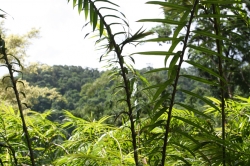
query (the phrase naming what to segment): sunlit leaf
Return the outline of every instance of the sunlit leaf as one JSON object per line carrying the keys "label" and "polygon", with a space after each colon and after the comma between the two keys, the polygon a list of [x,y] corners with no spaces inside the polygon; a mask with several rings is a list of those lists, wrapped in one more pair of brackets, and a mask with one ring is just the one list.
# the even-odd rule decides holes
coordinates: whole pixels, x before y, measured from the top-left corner
{"label": "sunlit leaf", "polygon": [[218,83],[211,81],[208,80],[203,78],[191,75],[179,75],[181,76],[195,80],[200,82],[214,86],[218,86]]}
{"label": "sunlit leaf", "polygon": [[201,35],[209,37],[216,39],[229,41],[229,39],[222,36],[218,35],[203,31],[199,31],[195,30],[191,32],[195,33],[197,35]]}
{"label": "sunlit leaf", "polygon": [[170,20],[164,19],[159,19],[155,18],[157,19],[143,19],[136,21],[139,22],[154,22],[163,23],[175,25],[185,25],[186,23],[187,22],[182,22]]}
{"label": "sunlit leaf", "polygon": [[88,0],[84,0],[84,8],[85,16],[85,20],[87,20],[89,11],[89,5]]}
{"label": "sunlit leaf", "polygon": [[194,66],[195,67],[196,67],[202,70],[207,72],[212,75],[219,78],[225,83],[226,83],[226,80],[218,74],[213,71],[210,69],[204,66],[193,61],[186,60],[185,62]]}
{"label": "sunlit leaf", "polygon": [[177,55],[177,53],[173,53],[165,51],[147,51],[145,52],[138,52],[131,54],[133,55],[134,54],[149,55],[164,55],[162,56],[171,55]]}
{"label": "sunlit leaf", "polygon": [[184,10],[188,10],[191,9],[185,6],[183,6],[169,2],[155,1],[149,1],[145,3],[148,4],[160,5],[164,7],[168,7],[172,9]]}
{"label": "sunlit leaf", "polygon": [[78,13],[80,14],[82,10],[83,2],[82,0],[78,0]]}
{"label": "sunlit leaf", "polygon": [[203,97],[195,93],[182,89],[179,90],[185,93],[195,97],[201,100],[207,104],[212,107],[216,110],[220,112],[220,109],[216,106],[210,101]]}

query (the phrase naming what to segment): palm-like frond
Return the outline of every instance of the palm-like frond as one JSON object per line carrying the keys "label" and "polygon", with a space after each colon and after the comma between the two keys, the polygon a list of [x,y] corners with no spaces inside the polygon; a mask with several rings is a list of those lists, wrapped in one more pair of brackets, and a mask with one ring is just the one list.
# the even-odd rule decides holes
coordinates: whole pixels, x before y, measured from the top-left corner
{"label": "palm-like frond", "polygon": [[[167,148],[171,149],[171,144],[168,138],[172,138],[172,132],[171,124],[178,120],[180,120],[188,126],[201,130],[200,133],[207,135],[210,131],[206,131],[197,124],[189,120],[189,118],[185,117],[174,116],[173,107],[174,109],[176,91],[180,91],[199,99],[208,104],[214,111],[220,113],[222,118],[221,121],[222,128],[221,135],[222,140],[215,149],[217,148],[221,148],[221,153],[220,157],[215,157],[209,160],[204,158],[208,155],[200,150],[201,157],[211,164],[212,161],[225,164],[228,160],[227,155],[227,151],[225,147],[226,142],[226,131],[225,124],[226,118],[225,105],[224,101],[226,97],[224,95],[227,82],[223,72],[223,61],[228,61],[228,58],[222,54],[223,46],[222,42],[228,42],[230,39],[222,35],[224,30],[220,27],[225,18],[243,18],[243,14],[224,15],[219,9],[225,9],[233,11],[237,9],[243,13],[246,13],[239,8],[239,7],[242,2],[238,1],[194,1],[189,1],[187,5],[180,5],[181,1],[170,1],[166,2],[158,1],[148,1],[149,4],[159,5],[164,8],[166,13],[170,13],[171,14],[164,19],[160,18],[152,19],[143,19],[138,21],[143,22],[156,22],[164,24],[168,24],[175,27],[173,34],[168,38],[149,39],[145,42],[164,42],[169,40],[173,41],[169,50],[159,52],[157,51],[139,52],[136,54],[149,55],[162,55],[166,56],[165,63],[172,57],[169,66],[167,66],[168,74],[168,80],[162,84],[149,87],[149,88],[157,88],[153,98],[154,102],[156,100],[154,109],[155,113],[154,123],[161,115],[167,114],[164,144],[163,147],[163,155],[161,165],[163,165],[168,162],[165,157],[170,153]],[[223,102],[219,105],[215,105],[204,97],[187,90],[177,88],[179,77],[183,77],[220,88],[222,97],[219,101]],[[213,57],[213,59],[217,59],[216,70],[202,65],[192,60],[184,60],[184,53],[187,48],[206,54],[207,57]],[[199,69],[218,78],[212,81],[191,75],[180,75],[179,72],[184,61]],[[193,30],[192,27],[199,18],[208,18],[212,28],[210,31],[198,30]],[[191,44],[194,38],[202,36],[208,38],[214,45],[216,49],[212,49],[208,48],[204,45],[195,45]],[[182,103],[177,104],[189,110],[193,113],[205,117],[206,115],[187,105]],[[160,95],[167,89],[172,89],[172,95],[162,96]],[[182,50],[174,52],[179,42],[183,42]],[[169,101],[169,105],[164,109],[160,109],[165,101]],[[194,141],[196,136],[185,133],[185,135]],[[154,127],[162,127],[163,122],[159,123],[155,123]],[[170,17],[174,12],[178,13],[179,17]],[[155,69],[156,72],[166,70],[164,69]],[[215,141],[217,137],[211,137],[210,139]],[[183,157],[181,160],[187,164]],[[184,30],[186,32],[182,35]],[[183,130],[181,133],[184,134]],[[207,12],[202,12],[204,10]]]}

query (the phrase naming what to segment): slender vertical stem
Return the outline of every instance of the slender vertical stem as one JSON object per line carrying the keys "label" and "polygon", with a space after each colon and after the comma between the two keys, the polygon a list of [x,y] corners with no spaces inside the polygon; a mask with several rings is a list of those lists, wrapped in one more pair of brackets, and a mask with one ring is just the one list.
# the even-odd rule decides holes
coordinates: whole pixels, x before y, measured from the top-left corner
{"label": "slender vertical stem", "polygon": [[4,166],[2,160],[0,158],[0,162],[1,166]]}
{"label": "slender vertical stem", "polygon": [[[225,85],[222,79],[220,79],[219,82],[220,82],[221,100],[221,110],[222,120],[221,118],[222,126],[222,137],[223,143],[225,140],[225,125],[226,121],[225,108],[225,96],[224,87]],[[218,63],[219,73],[221,77],[223,77],[223,73],[222,60],[221,55],[222,57],[222,41],[218,39],[216,39],[216,41],[217,51],[219,55],[218,58]],[[217,19],[215,16],[214,21],[214,28],[216,35],[220,35],[220,19]],[[226,164],[226,149],[224,145],[222,147],[222,152],[223,166],[227,165]],[[213,10],[213,14],[220,14],[219,8],[214,3],[212,6]]]}
{"label": "slender vertical stem", "polygon": [[128,112],[131,128],[130,126],[132,141],[133,149],[135,165],[138,166],[139,166],[138,150],[136,138],[137,137],[136,134],[135,126],[133,114],[133,110],[131,102],[131,96],[129,84],[126,72],[124,68],[124,61],[122,55],[122,50],[116,42],[114,38],[114,35],[112,34],[110,26],[107,24],[104,18],[91,0],[89,0],[89,3],[92,3],[96,12],[97,12],[99,17],[102,21],[105,27],[109,37],[110,43],[112,43],[115,52],[117,56],[119,65],[121,70],[121,75],[123,79],[124,87],[126,95],[126,100],[128,108]]}
{"label": "slender vertical stem", "polygon": [[12,155],[14,160],[15,165],[17,166],[18,165],[18,161],[15,154],[16,154],[14,148],[12,146],[8,145],[10,150],[11,150]]}
{"label": "slender vertical stem", "polygon": [[171,122],[172,112],[174,104],[175,97],[177,90],[177,85],[178,83],[181,66],[183,62],[184,54],[187,47],[189,35],[190,35],[191,29],[192,19],[193,21],[195,9],[199,2],[199,0],[195,0],[193,7],[191,11],[191,13],[189,21],[187,26],[187,30],[185,38],[184,43],[183,49],[180,56],[180,60],[177,69],[177,73],[174,82],[172,95],[170,104],[168,113],[168,117],[167,122],[165,128],[164,144],[163,146],[162,155],[161,166],[163,166],[165,165],[166,155],[166,150],[168,145],[168,141],[170,130],[170,126]]}
{"label": "slender vertical stem", "polygon": [[126,97],[127,99],[126,100],[128,107],[128,111],[129,111],[128,113],[130,121],[131,127],[130,126],[131,131],[132,141],[134,152],[134,158],[136,165],[137,166],[139,166],[139,162],[137,149],[136,134],[135,129],[134,118],[132,112],[133,114],[133,111],[131,103],[130,91],[129,89],[128,82],[125,71],[124,72],[123,61],[121,55],[118,54],[119,63],[122,73],[122,75],[125,87]]}
{"label": "slender vertical stem", "polygon": [[30,154],[30,160],[32,164],[32,166],[35,166],[35,163],[34,156],[31,144],[32,144],[30,139],[26,123],[24,118],[22,105],[21,102],[19,95],[19,93],[17,87],[17,83],[14,77],[12,70],[12,66],[9,62],[7,55],[5,51],[5,49],[4,47],[2,48],[4,57],[3,57],[7,66],[9,73],[12,84],[12,87],[14,91],[17,102],[20,115],[22,122],[23,131],[26,139],[27,144]]}

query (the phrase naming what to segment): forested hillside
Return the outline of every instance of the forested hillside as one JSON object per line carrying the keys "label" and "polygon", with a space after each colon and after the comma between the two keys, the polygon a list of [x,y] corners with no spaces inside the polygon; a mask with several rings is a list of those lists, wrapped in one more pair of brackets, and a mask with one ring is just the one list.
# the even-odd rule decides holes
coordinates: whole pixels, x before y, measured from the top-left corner
{"label": "forested hillside", "polygon": [[[40,64],[40,66],[36,65],[31,66],[24,71],[19,77],[23,76],[22,79],[28,82],[32,86],[37,86],[41,88],[55,89],[62,97],[59,99],[53,99],[49,98],[49,93],[45,96],[39,96],[36,100],[36,102],[29,106],[31,109],[39,112],[43,112],[47,110],[54,110],[58,112],[62,112],[62,110],[67,110],[80,117],[87,118],[98,119],[105,115],[111,115],[116,116],[121,109],[119,103],[115,103],[115,98],[112,94],[116,93],[116,88],[118,83],[117,80],[110,80],[109,75],[112,71],[103,71],[101,72],[96,69],[87,68],[83,68],[79,66],[71,66],[61,65],[49,66]],[[190,80],[184,77],[182,77],[179,82],[179,86],[189,90],[189,91],[196,92],[205,96],[211,96],[210,87],[204,84]],[[149,83],[153,85],[162,83],[166,81],[167,71],[152,73],[149,72],[154,69],[150,67],[143,69],[137,71],[145,76]],[[186,98],[182,93],[178,93],[176,97],[178,102],[182,102],[189,103],[196,107],[205,104],[193,98]],[[181,74],[187,74],[195,76],[198,76],[198,72],[194,68],[190,67],[181,69]],[[150,100],[144,95],[143,97],[143,90],[141,90],[141,98],[146,101]],[[161,93],[171,93],[166,91]],[[122,95],[120,91],[117,95]]]}
{"label": "forested hillside", "polygon": [[80,107],[80,98],[81,100],[80,94],[81,88],[84,84],[92,82],[101,76],[101,72],[96,69],[87,68],[83,69],[82,67],[78,66],[62,66],[58,65],[52,66],[41,65],[39,66],[31,66],[24,71],[22,79],[30,83],[31,86],[46,87],[51,89],[55,88],[62,95],[65,100],[57,101],[50,100],[45,97],[39,97],[38,102],[31,107],[32,109],[37,111],[42,112],[49,109],[53,109],[62,110],[62,109],[69,110],[74,110]]}

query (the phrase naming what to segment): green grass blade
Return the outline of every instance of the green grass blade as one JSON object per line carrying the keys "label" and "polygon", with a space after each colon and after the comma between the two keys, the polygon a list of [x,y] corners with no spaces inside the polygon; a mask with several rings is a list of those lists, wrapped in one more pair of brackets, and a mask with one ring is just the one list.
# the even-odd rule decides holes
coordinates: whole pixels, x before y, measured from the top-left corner
{"label": "green grass blade", "polygon": [[93,2],[105,2],[113,5],[117,7],[118,7],[120,6],[110,1],[106,0],[96,0]]}
{"label": "green grass blade", "polygon": [[184,108],[189,111],[191,111],[196,114],[200,115],[208,119],[212,119],[211,118],[202,112],[198,110],[197,110],[194,108],[185,104],[179,103],[174,103]]}
{"label": "green grass blade", "polygon": [[136,21],[139,22],[152,22],[163,23],[175,25],[183,25],[183,27],[186,23],[186,21],[182,22],[170,20],[164,19],[160,19],[154,18],[156,19],[143,19]]}
{"label": "green grass blade", "polygon": [[90,3],[90,10],[89,8],[90,12],[90,23],[93,24],[93,21],[94,9],[93,3]]}
{"label": "green grass blade", "polygon": [[184,122],[187,124],[188,124],[201,130],[202,132],[210,134],[209,133],[209,131],[208,131],[203,128],[198,124],[197,124],[190,120],[189,119],[178,116],[173,116],[173,118],[175,118]]}
{"label": "green grass blade", "polygon": [[145,40],[142,42],[160,42],[173,41],[178,41],[179,42],[183,40],[183,38],[153,38],[151,39]]}
{"label": "green grass blade", "polygon": [[104,24],[102,20],[100,18],[100,28],[99,26],[100,38],[102,36],[104,29]]}
{"label": "green grass blade", "polygon": [[83,4],[82,0],[78,0],[78,13],[80,14],[81,13]]}
{"label": "green grass blade", "polygon": [[170,85],[171,85],[172,81],[172,80],[168,80],[164,82],[157,90],[153,97],[153,101],[157,99],[162,92]]}
{"label": "green grass blade", "polygon": [[181,76],[192,79],[193,80],[199,81],[199,82],[214,86],[219,86],[216,82],[210,81],[206,79],[199,77],[191,75],[179,75]]}
{"label": "green grass blade", "polygon": [[97,25],[98,19],[98,15],[97,11],[94,11],[93,20],[93,32],[95,30]]}
{"label": "green grass blade", "polygon": [[203,65],[197,63],[193,61],[186,60],[185,62],[189,64],[202,70],[205,71],[214,76],[220,78],[223,82],[227,83],[225,79],[215,72],[208,68],[203,66]]}
{"label": "green grass blade", "polygon": [[132,55],[136,54],[147,55],[164,55],[162,56],[171,55],[177,55],[177,53],[170,52],[164,51],[148,51],[146,52],[137,52],[132,54]]}
{"label": "green grass blade", "polygon": [[199,14],[201,15],[197,15],[196,18],[219,18],[217,19],[222,18],[238,18],[241,16],[233,15],[226,15],[212,14]]}
{"label": "green grass blade", "polygon": [[207,104],[212,107],[216,110],[220,112],[220,109],[209,100],[208,100],[205,98],[195,93],[182,89],[179,90],[187,94],[195,97],[201,100]]}
{"label": "green grass blade", "polygon": [[73,9],[76,5],[77,0],[73,0]]}
{"label": "green grass blade", "polygon": [[230,41],[230,40],[222,36],[218,35],[203,31],[199,31],[195,30],[191,32],[195,33],[196,35],[200,35],[213,38],[214,39],[223,40]]}
{"label": "green grass blade", "polygon": [[189,7],[178,5],[173,3],[158,1],[149,1],[145,3],[148,4],[160,5],[164,7],[167,7],[171,9],[182,10],[188,10],[191,8],[187,8]]}
{"label": "green grass blade", "polygon": [[210,55],[215,55],[219,56],[221,55],[216,52],[208,49],[201,46],[198,46],[192,45],[191,44],[186,47],[188,47],[199,51],[203,53],[206,53]]}
{"label": "green grass blade", "polygon": [[88,0],[84,0],[84,8],[85,16],[85,20],[87,20],[89,11],[89,5]]}

